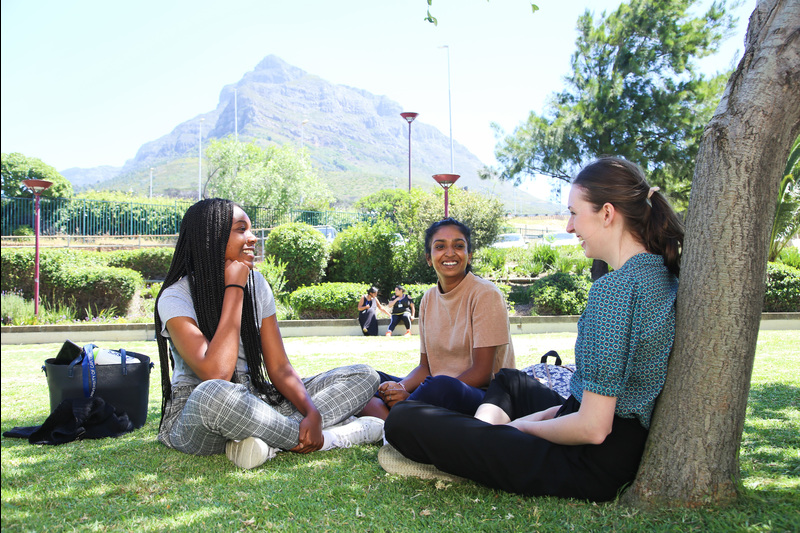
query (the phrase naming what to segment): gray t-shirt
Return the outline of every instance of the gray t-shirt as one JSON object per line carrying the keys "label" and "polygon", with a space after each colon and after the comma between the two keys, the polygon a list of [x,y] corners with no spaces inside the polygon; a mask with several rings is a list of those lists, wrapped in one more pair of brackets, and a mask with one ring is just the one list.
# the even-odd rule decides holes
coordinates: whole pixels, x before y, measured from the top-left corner
{"label": "gray t-shirt", "polygon": [[[169,339],[169,334],[166,328],[167,322],[172,318],[180,316],[189,317],[197,323],[197,318],[191,296],[188,278],[184,277],[163,291],[158,303],[158,310],[162,323],[161,335]],[[256,312],[257,322],[259,329],[264,318],[270,317],[276,313],[276,307],[274,297],[270,287],[263,275],[253,270],[255,284]],[[202,381],[185,362],[170,339],[169,341],[175,364],[172,379],[172,385],[197,385]],[[240,337],[239,346],[239,354],[236,366],[237,372],[246,373],[248,369],[243,346]]]}

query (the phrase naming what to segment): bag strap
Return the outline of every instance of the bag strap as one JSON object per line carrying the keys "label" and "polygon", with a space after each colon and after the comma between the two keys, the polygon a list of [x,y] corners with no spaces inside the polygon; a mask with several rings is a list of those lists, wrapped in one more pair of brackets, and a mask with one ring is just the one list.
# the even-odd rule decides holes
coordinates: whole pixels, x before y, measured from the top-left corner
{"label": "bag strap", "polygon": [[127,375],[127,365],[126,361],[127,357],[126,351],[124,348],[120,348],[121,360],[121,369],[122,375]]}
{"label": "bag strap", "polygon": [[556,351],[552,350],[551,350],[542,356],[540,362],[544,364],[545,363],[547,362],[547,358],[550,357],[554,357],[555,359],[555,363],[558,367],[562,365],[562,361],[559,355]]}
{"label": "bag strap", "polygon": [[93,344],[88,344],[83,347],[82,365],[83,379],[83,385],[84,397],[88,398],[93,397],[96,390],[97,378],[93,350],[97,347]]}

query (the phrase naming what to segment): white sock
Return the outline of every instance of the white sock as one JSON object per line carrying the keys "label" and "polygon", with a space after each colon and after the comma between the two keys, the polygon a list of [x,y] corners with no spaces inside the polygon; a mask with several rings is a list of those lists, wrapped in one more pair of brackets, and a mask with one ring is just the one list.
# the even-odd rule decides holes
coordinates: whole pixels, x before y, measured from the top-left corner
{"label": "white sock", "polygon": [[323,430],[322,433],[323,433],[324,441],[323,445],[320,451],[324,451],[329,450],[336,447],[336,436],[327,430]]}

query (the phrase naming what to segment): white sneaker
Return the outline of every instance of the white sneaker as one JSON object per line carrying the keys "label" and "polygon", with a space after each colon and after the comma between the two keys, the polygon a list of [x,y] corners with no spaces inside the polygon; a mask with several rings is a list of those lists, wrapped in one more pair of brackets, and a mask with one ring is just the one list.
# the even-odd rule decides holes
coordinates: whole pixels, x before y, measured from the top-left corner
{"label": "white sneaker", "polygon": [[331,447],[346,448],[356,445],[372,443],[381,440],[383,436],[384,421],[376,417],[367,416],[356,419],[356,421],[340,426],[325,429],[335,438]]}
{"label": "white sneaker", "polygon": [[323,429],[328,430],[337,427],[343,426],[349,424],[358,420],[358,417],[354,416],[349,417],[342,420],[336,424],[331,425]]}
{"label": "white sneaker", "polygon": [[262,440],[256,437],[249,437],[241,441],[230,440],[226,444],[226,456],[237,466],[244,469],[251,469],[259,466],[276,456],[278,450],[269,446]]}

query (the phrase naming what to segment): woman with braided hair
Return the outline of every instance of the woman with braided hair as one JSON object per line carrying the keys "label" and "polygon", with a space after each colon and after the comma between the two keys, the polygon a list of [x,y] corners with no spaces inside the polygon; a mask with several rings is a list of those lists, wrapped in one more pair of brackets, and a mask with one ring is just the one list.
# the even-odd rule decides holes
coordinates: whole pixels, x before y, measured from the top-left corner
{"label": "woman with braided hair", "polygon": [[580,316],[575,351],[576,370],[571,380],[571,395],[566,400],[523,372],[505,368],[496,373],[474,417],[415,401],[400,402],[392,408],[386,422],[386,440],[395,447],[383,446],[378,459],[389,472],[433,476],[446,473],[475,480],[491,487],[531,496],[546,495],[602,501],[614,499],[622,488],[634,480],[646,442],[654,405],[665,381],[668,360],[675,333],[675,306],[683,232],[682,223],[658,188],[649,186],[640,167],[620,158],[604,157],[586,166],[573,181],[569,196],[567,232],[576,234],[587,257],[604,260],[614,269],[593,283],[584,313]]}
{"label": "woman with braided hair", "polygon": [[196,456],[224,453],[241,468],[255,468],[283,449],[303,453],[376,441],[382,436],[382,420],[366,417],[342,424],[362,409],[378,388],[378,375],[368,365],[353,365],[339,368],[302,380],[288,360],[278,326],[274,296],[264,277],[253,269],[256,239],[251,230],[250,219],[240,206],[224,199],[207,199],[190,206],[183,219],[171,266],[156,302],[155,319],[161,367],[163,402],[158,439],[167,446]]}

